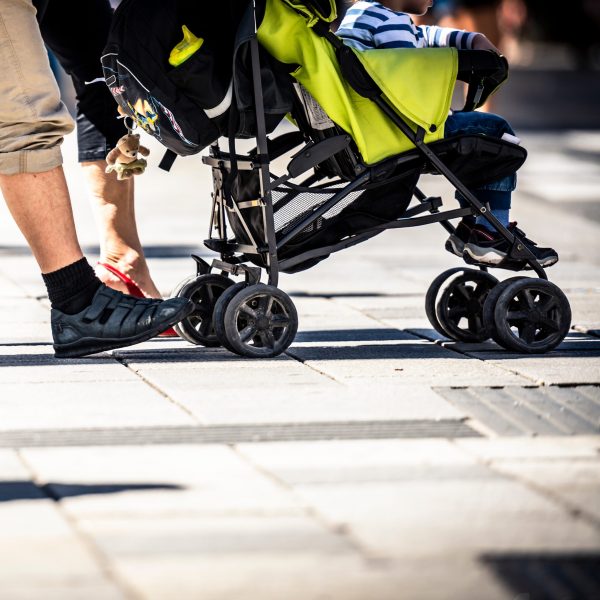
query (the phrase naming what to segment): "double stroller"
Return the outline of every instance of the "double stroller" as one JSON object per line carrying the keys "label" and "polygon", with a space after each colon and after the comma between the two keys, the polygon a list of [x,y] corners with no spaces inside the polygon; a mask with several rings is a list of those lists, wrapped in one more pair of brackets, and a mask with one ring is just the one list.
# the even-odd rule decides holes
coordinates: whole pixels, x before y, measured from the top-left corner
{"label": "double stroller", "polygon": [[[500,282],[482,265],[449,269],[433,280],[425,299],[426,314],[434,329],[449,339],[464,342],[482,342],[490,337],[507,350],[523,353],[544,353],[556,347],[569,331],[571,315],[567,297],[548,278],[523,240],[504,227],[468,189],[513,173],[526,160],[526,150],[511,142],[479,135],[442,136],[456,79],[468,83],[465,111],[479,107],[507,77],[507,61],[491,52],[442,49],[356,51],[342,44],[329,27],[336,17],[334,0],[266,0],[219,2],[218,15],[183,0],[161,20],[162,31],[171,28],[176,33],[131,41],[133,24],[142,0],[125,0],[117,11],[111,40],[102,59],[107,84],[124,112],[168,147],[162,167],[167,168],[177,154],[192,154],[210,146],[202,161],[212,169],[214,186],[209,231],[205,246],[220,256],[210,264],[195,255],[196,273],[178,285],[172,294],[193,299],[196,310],[176,327],[181,337],[195,344],[224,347],[244,357],[273,357],[285,351],[295,339],[299,319],[292,299],[278,287],[279,272],[294,273],[314,266],[332,254],[372,238],[387,229],[439,223],[452,235],[452,219],[482,214],[510,244],[510,251],[499,267],[516,271],[530,268],[538,277],[512,277]],[[427,196],[416,184],[423,173],[441,174],[466,200],[469,207],[442,210],[442,198]],[[199,47],[181,66],[170,68],[165,58],[181,37],[182,24],[196,33]],[[141,49],[145,56],[160,54],[160,66],[148,67],[130,48]],[[242,155],[236,151],[236,140],[253,137],[257,146]],[[292,131],[268,138],[284,117],[296,127]],[[271,165],[277,159],[287,164],[284,173],[276,174]],[[153,13],[151,0],[143,0],[145,16]],[[130,50],[123,47],[126,30]],[[223,149],[218,138],[228,138]],[[268,283],[260,283],[264,271]]]}

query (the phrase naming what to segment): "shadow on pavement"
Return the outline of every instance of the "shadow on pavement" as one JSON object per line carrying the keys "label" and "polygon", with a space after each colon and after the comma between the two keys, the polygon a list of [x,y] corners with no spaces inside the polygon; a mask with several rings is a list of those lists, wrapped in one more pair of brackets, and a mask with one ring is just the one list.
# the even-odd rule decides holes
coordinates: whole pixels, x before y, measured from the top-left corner
{"label": "shadow on pavement", "polygon": [[545,600],[586,599],[598,598],[600,591],[600,553],[577,553],[519,553],[482,555],[479,559],[485,566],[493,572],[497,579],[513,593],[516,600]]}
{"label": "shadow on pavement", "polygon": [[165,484],[91,484],[87,485],[79,484],[71,484],[49,483],[39,487],[28,481],[2,481],[0,485],[0,503],[21,500],[35,500],[51,498],[58,501],[63,498],[89,495],[110,494],[131,491],[166,490],[182,490],[181,486]]}

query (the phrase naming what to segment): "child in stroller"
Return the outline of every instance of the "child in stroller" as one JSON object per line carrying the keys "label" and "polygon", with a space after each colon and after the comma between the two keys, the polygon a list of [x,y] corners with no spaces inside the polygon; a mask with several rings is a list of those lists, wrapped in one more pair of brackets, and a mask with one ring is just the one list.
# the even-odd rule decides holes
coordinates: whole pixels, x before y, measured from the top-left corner
{"label": "child in stroller", "polygon": [[[432,4],[432,0],[356,0],[347,12],[336,33],[350,46],[359,50],[382,48],[454,47],[464,49],[499,51],[483,34],[433,26],[416,26],[408,14],[424,15]],[[446,243],[446,249],[469,262],[474,262],[493,266],[505,259],[510,245],[484,217],[464,217]],[[471,192],[483,203],[489,205],[492,213],[503,225],[525,240],[541,266],[548,267],[558,262],[558,254],[551,248],[542,248],[526,238],[524,233],[516,227],[516,223],[509,223],[509,212],[511,205],[511,196],[516,186],[516,174],[510,174],[500,180],[487,182]],[[506,120],[497,115],[479,112],[453,112],[445,122],[446,136],[471,133],[479,133],[500,138],[515,140],[514,132]],[[468,206],[464,198],[458,191],[456,197],[462,207]]]}
{"label": "child in stroller", "polygon": [[[278,288],[279,272],[293,273],[311,267],[333,253],[365,241],[385,230],[439,223],[453,236],[460,236],[451,219],[481,216],[506,244],[505,257],[495,266],[512,270],[533,269],[538,278],[517,277],[498,282],[481,262],[478,268],[454,268],[435,278],[426,295],[425,310],[434,329],[454,341],[477,342],[492,338],[503,347],[519,352],[540,353],[553,349],[565,338],[570,326],[570,307],[564,292],[549,281],[531,245],[512,227],[507,227],[470,191],[513,174],[525,162],[526,150],[515,143],[487,135],[464,133],[443,137],[455,79],[469,81],[468,110],[478,108],[506,76],[506,61],[492,52],[451,48],[421,49],[376,49],[359,52],[345,45],[328,27],[336,17],[334,0],[263,0],[222,2],[237,12],[244,8],[234,40],[217,29],[223,7],[216,8],[214,28],[191,0],[176,0],[177,10],[161,0],[125,0],[117,10],[113,35],[102,61],[108,84],[121,108],[142,126],[152,117],[151,133],[176,154],[195,154],[210,144],[210,152],[202,161],[212,168],[214,186],[207,248],[221,256],[210,264],[195,255],[196,274],[183,281],[172,294],[192,299],[196,310],[178,325],[178,332],[189,342],[206,346],[223,346],[245,357],[273,357],[285,351],[293,341],[299,323],[292,299]],[[416,186],[422,172],[443,175],[464,199],[464,207],[441,211],[442,198],[429,197]],[[179,40],[183,23],[206,42],[180,66],[170,69],[165,57]],[[267,137],[288,112],[299,128],[271,139]],[[137,18],[141,3],[156,20],[155,36],[147,36],[148,23]],[[257,145],[243,155],[236,150],[236,139],[254,137]],[[287,173],[276,173],[274,159],[286,157]],[[218,136],[229,137],[228,152],[220,147]],[[260,282],[263,270],[268,273],[268,285]],[[140,117],[137,106],[147,107]],[[235,284],[232,276],[245,277]]]}

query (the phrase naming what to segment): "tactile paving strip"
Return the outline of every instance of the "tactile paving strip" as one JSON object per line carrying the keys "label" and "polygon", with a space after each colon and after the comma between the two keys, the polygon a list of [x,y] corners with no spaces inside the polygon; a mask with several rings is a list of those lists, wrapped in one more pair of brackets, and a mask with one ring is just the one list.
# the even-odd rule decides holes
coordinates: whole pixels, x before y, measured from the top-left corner
{"label": "tactile paving strip", "polygon": [[600,433],[600,386],[585,385],[572,387],[527,387],[509,386],[502,388],[476,387],[462,388],[435,388],[437,392],[462,411],[497,434],[503,436],[552,435],[592,435]]}
{"label": "tactile paving strip", "polygon": [[230,444],[279,441],[356,440],[410,438],[450,438],[477,437],[481,435],[461,420],[444,419],[438,420],[407,420],[385,421],[258,424],[163,427],[73,429],[65,430],[17,430],[0,432],[0,447],[8,448],[70,446],[173,444]]}

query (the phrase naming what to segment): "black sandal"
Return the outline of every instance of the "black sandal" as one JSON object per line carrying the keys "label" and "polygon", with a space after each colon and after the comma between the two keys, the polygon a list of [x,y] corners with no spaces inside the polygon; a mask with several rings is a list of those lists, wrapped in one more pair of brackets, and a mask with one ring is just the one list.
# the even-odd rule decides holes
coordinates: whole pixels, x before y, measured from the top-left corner
{"label": "black sandal", "polygon": [[135,298],[109,288],[103,283],[95,294],[90,305],[82,311],[74,315],[68,315],[56,309],[51,310],[51,324],[54,342],[55,357],[60,358],[78,357],[127,346],[149,340],[180,321],[191,313],[194,307],[193,303],[184,298],[173,298],[166,300],[144,299]]}

